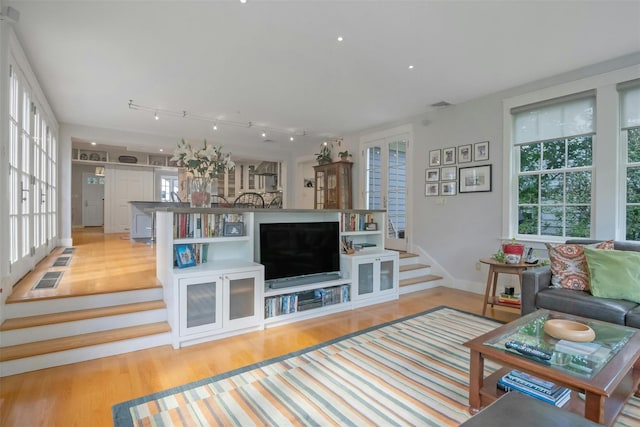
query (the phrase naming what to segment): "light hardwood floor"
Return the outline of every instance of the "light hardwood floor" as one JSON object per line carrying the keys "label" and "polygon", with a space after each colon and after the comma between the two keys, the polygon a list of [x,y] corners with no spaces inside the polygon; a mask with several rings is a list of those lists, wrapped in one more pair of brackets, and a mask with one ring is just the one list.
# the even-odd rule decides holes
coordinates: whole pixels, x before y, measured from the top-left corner
{"label": "light hardwood floor", "polygon": [[[442,305],[453,307],[478,314],[482,312],[482,295],[440,287],[401,296],[399,300],[346,312],[175,350],[170,345],[12,376],[0,379],[0,425],[5,427],[46,426],[112,426],[111,406],[118,403],[295,351],[358,330]],[[488,308],[488,316],[504,321],[514,320],[518,315],[511,309]],[[74,237],[78,250],[85,244]],[[100,258],[100,251],[96,251],[96,263]],[[95,235],[94,239],[104,239]],[[85,243],[90,245],[92,238]],[[143,252],[149,249],[140,247]]]}

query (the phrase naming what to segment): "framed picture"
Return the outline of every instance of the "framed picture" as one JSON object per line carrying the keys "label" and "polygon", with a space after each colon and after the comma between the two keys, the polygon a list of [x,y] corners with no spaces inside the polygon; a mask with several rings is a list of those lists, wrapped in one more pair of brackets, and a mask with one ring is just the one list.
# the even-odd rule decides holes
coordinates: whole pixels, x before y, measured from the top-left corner
{"label": "framed picture", "polygon": [[304,178],[303,180],[303,184],[304,188],[313,188],[314,186],[314,179],[312,178]]}
{"label": "framed picture", "polygon": [[438,149],[437,150],[433,150],[429,151],[429,166],[431,167],[436,166],[440,166],[441,162],[441,151],[442,150]]}
{"label": "framed picture", "polygon": [[176,258],[178,268],[183,268],[197,265],[196,264],[196,259],[194,251],[194,248],[192,244],[178,244],[174,246]]}
{"label": "framed picture", "polygon": [[454,181],[452,182],[442,182],[440,183],[441,187],[441,195],[446,196],[451,196],[456,194],[456,182]]}
{"label": "framed picture", "polygon": [[443,155],[442,164],[444,165],[448,165],[455,164],[456,162],[456,147],[452,147],[450,148],[443,149]]}
{"label": "framed picture", "polygon": [[458,147],[458,163],[468,163],[472,161],[472,145],[470,144],[466,144],[468,145],[463,145]]}
{"label": "framed picture", "polygon": [[442,167],[441,170],[441,180],[444,181],[449,181],[456,180],[457,176],[457,167],[455,166],[451,166],[447,167]]}
{"label": "framed picture", "polygon": [[490,192],[492,189],[491,175],[492,171],[492,165],[475,166],[471,167],[459,168],[459,193],[484,192]]}
{"label": "framed picture", "polygon": [[240,236],[244,236],[244,223],[240,222],[229,222],[224,224],[223,232],[223,236],[229,236],[233,237]]}
{"label": "framed picture", "polygon": [[483,142],[475,143],[474,146],[474,161],[480,161],[489,160],[489,141],[485,141]]}
{"label": "framed picture", "polygon": [[426,183],[425,186],[425,196],[438,196],[439,194],[439,187],[438,183]]}
{"label": "framed picture", "polygon": [[364,225],[364,229],[367,231],[376,231],[378,230],[377,223],[373,222],[369,223],[365,223]]}
{"label": "framed picture", "polygon": [[425,172],[425,182],[435,182],[439,181],[439,174],[440,170],[437,168],[433,168],[435,169],[426,169]]}

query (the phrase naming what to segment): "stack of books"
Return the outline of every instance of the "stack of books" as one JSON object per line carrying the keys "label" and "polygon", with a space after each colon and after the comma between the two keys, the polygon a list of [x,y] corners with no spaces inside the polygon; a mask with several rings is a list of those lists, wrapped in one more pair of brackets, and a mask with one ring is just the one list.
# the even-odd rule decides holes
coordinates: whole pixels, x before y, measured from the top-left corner
{"label": "stack of books", "polygon": [[516,294],[517,295],[510,295],[503,293],[501,293],[497,300],[498,300],[499,303],[511,305],[519,307],[521,306],[521,303],[520,296]]}
{"label": "stack of books", "polygon": [[501,378],[497,382],[498,389],[507,392],[512,390],[516,390],[558,407],[563,406],[570,398],[570,389],[557,385],[553,383],[536,377],[517,370],[513,370]]}

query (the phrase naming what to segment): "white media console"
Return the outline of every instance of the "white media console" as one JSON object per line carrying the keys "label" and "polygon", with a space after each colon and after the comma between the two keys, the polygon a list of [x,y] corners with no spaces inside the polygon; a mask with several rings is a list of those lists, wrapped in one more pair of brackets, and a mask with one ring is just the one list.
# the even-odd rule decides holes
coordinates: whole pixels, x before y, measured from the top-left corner
{"label": "white media console", "polygon": [[[172,333],[172,343],[175,348],[220,338],[396,299],[399,294],[399,260],[397,252],[384,250],[385,211],[356,210],[294,210],[218,208],[156,208],[156,274],[162,284]],[[257,262],[260,258],[259,228],[262,223],[326,222],[331,221],[340,223],[340,241],[349,241],[354,247],[363,248],[353,254],[340,254],[340,274],[330,277],[322,277],[320,281],[292,282],[283,287],[270,288],[264,279],[264,266]],[[177,252],[182,264],[196,264],[180,268],[174,265]],[[373,222],[378,226],[365,226]]]}

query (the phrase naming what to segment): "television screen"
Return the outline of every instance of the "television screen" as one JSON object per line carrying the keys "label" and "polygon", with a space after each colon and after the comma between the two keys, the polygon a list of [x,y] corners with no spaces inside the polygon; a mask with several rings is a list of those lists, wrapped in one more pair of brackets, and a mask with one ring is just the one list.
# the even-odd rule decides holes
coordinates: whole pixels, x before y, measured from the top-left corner
{"label": "television screen", "polygon": [[339,222],[301,222],[299,223],[260,223],[260,262],[265,268],[265,280],[270,280],[325,273],[334,273],[340,271],[339,246]]}

